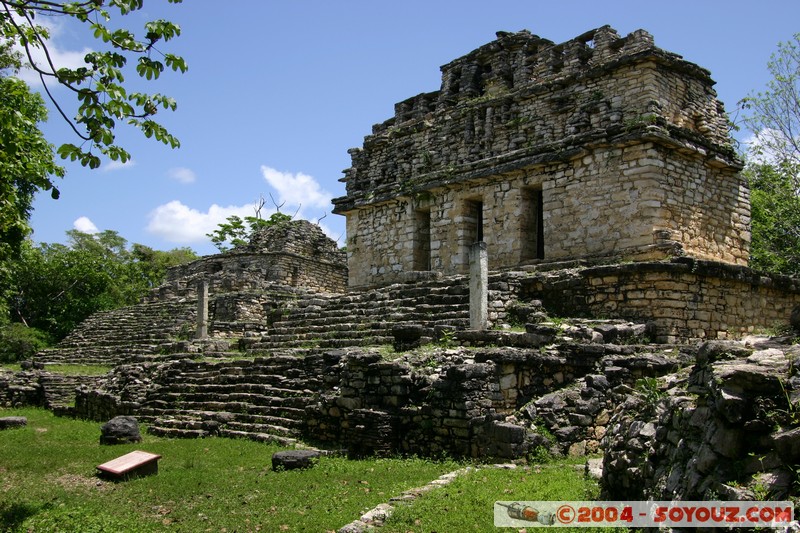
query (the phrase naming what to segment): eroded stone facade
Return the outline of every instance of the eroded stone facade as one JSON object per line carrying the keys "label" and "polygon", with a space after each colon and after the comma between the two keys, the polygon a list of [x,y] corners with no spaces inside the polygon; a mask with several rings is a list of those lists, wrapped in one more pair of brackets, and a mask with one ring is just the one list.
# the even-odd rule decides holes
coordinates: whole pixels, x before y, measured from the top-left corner
{"label": "eroded stone facade", "polygon": [[421,94],[396,105],[395,117],[374,127],[361,148],[351,149],[352,167],[345,171],[346,196],[334,200],[335,212],[347,216],[349,281],[351,288],[399,281],[410,272],[431,271],[448,275],[468,272],[468,247],[479,239],[487,243],[492,271],[532,263],[598,256],[613,256],[636,260],[682,255],[746,265],[749,251],[749,192],[738,172],[741,166],[729,144],[727,119],[707,71],[655,46],[651,35],[641,30],[622,38],[611,27],[601,27],[560,45],[528,33],[498,33],[498,39],[442,67],[442,85],[439,91]]}
{"label": "eroded stone facade", "polygon": [[197,280],[204,279],[209,281],[211,293],[256,290],[262,290],[277,283],[290,287],[299,287],[321,293],[342,293],[347,287],[347,269],[344,252],[340,251],[335,241],[326,236],[319,226],[306,220],[291,220],[264,228],[253,234],[249,243],[235,248],[225,253],[208,256],[196,261],[168,269],[166,283],[150,295],[150,300],[156,301],[178,296],[193,296]]}

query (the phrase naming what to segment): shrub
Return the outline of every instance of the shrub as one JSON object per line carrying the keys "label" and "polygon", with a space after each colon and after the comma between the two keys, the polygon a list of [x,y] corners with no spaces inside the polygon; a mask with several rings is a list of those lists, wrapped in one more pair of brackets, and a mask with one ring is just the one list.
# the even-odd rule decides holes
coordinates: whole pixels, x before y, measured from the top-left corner
{"label": "shrub", "polygon": [[28,327],[20,323],[13,323],[0,328],[0,363],[14,363],[31,357],[40,350],[49,346],[52,342],[51,337],[44,331],[34,328]]}

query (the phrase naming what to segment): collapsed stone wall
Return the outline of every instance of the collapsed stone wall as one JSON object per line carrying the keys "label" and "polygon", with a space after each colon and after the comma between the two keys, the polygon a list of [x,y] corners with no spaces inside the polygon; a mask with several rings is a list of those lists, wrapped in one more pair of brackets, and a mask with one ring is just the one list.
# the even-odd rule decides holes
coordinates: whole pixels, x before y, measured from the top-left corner
{"label": "collapsed stone wall", "polygon": [[615,404],[608,395],[610,389],[622,386],[630,388],[642,377],[660,376],[679,367],[689,355],[671,347],[647,347],[612,343],[641,341],[646,327],[611,322],[558,328],[553,326],[532,327],[536,332],[526,334],[487,332],[485,340],[477,333],[456,334],[455,340],[475,347],[425,348],[388,360],[385,353],[375,349],[327,352],[325,356],[324,389],[306,413],[308,431],[317,441],[341,444],[354,455],[409,453],[428,455],[444,452],[457,456],[514,458],[526,455],[541,445],[556,453],[580,455],[597,452]]}
{"label": "collapsed stone wall", "polygon": [[343,293],[347,287],[347,269],[345,252],[339,250],[335,242],[326,236],[318,226],[305,220],[291,220],[267,227],[253,234],[249,243],[235,248],[227,252],[206,257],[168,269],[165,283],[152,291],[145,301],[160,301],[172,298],[197,298],[197,281],[207,280],[211,294],[239,292],[253,292],[267,290],[276,284],[322,293]]}
{"label": "collapsed stone wall", "polygon": [[633,263],[536,272],[520,280],[520,300],[540,300],[548,311],[556,316],[610,316],[653,323],[655,340],[668,343],[683,342],[692,339],[719,339],[740,337],[754,332],[779,329],[789,324],[793,310],[800,305],[800,280],[783,276],[768,276],[745,267],[685,258],[679,258],[666,262]]}
{"label": "collapsed stone wall", "polygon": [[684,373],[671,376],[669,380],[656,383],[646,393],[620,395],[605,438],[602,485],[604,498],[616,500],[783,500],[796,491],[796,466],[800,458],[800,420],[797,416],[800,377],[797,372],[800,354],[800,345],[761,339],[743,342],[709,341],[700,346],[696,363]]}
{"label": "collapsed stone wall", "polygon": [[641,30],[623,38],[607,26],[558,45],[528,33],[500,33],[496,41],[442,67],[442,88],[396,104],[395,117],[375,127],[361,148],[349,150],[354,164],[345,173],[347,196],[334,200],[335,212],[346,216],[351,287],[394,282],[407,272],[432,270],[446,274],[466,273],[469,246],[481,236],[489,247],[490,269],[508,268],[533,261],[554,261],[594,255],[625,254],[632,258],[665,257],[672,249],[661,242],[668,239],[688,255],[738,264],[747,263],[749,242],[749,194],[727,134],[727,119],[707,71],[655,46],[651,36]]}
{"label": "collapsed stone wall", "polygon": [[45,402],[44,392],[39,379],[38,373],[34,372],[13,372],[0,368],[0,407],[43,406]]}

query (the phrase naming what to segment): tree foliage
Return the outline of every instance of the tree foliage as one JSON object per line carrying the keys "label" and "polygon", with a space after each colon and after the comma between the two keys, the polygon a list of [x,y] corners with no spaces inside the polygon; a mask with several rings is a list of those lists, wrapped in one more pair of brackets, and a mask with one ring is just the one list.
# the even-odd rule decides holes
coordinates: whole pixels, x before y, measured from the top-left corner
{"label": "tree foliage", "polygon": [[[119,121],[123,121],[157,140],[174,148],[180,142],[153,118],[160,109],[176,110],[176,101],[162,94],[131,91],[129,82],[125,81],[126,65],[133,58],[137,75],[144,80],[155,80],[166,70],[185,72],[188,67],[182,57],[161,51],[160,45],[180,35],[180,27],[166,20],[148,21],[138,36],[128,29],[111,27],[112,11],[115,20],[143,8],[144,0],[91,0],[71,2],[58,2],[42,0],[0,0],[0,37],[7,52],[12,45],[22,51],[23,58],[39,76],[49,97],[80,140],[79,144],[65,143],[58,148],[58,155],[95,169],[101,165],[100,154],[113,160],[127,162],[131,155],[116,143],[114,132]],[[38,23],[41,16],[63,16],[84,25],[87,32],[96,38],[99,50],[88,52],[84,58],[85,65],[77,68],[64,68],[54,63],[48,48],[48,29]],[[55,83],[67,88],[77,99],[77,111],[69,114],[50,91],[50,86]],[[44,59],[37,61],[37,49],[42,51]],[[183,0],[166,0],[170,3],[179,3]]]}
{"label": "tree foliage", "polygon": [[[772,55],[767,67],[772,77],[765,91],[749,96],[742,100],[742,105],[748,112],[743,121],[757,136],[759,155],[768,157],[779,165],[785,164],[794,165],[800,164],[800,32],[790,41],[779,43],[777,52]],[[795,188],[800,190],[800,180],[795,180]]]}
{"label": "tree foliage", "polygon": [[751,267],[769,272],[800,277],[800,198],[795,187],[795,180],[800,167],[786,163],[778,165],[750,163],[745,171],[751,190]]}
{"label": "tree foliage", "polygon": [[258,216],[248,216],[243,219],[239,216],[233,215],[227,218],[227,222],[219,224],[217,229],[207,235],[211,240],[215,247],[221,252],[227,251],[234,247],[245,245],[249,242],[251,236],[262,228],[274,226],[283,222],[292,220],[292,216],[277,212],[271,215],[269,219],[263,219]]}
{"label": "tree foliage", "polygon": [[800,32],[789,42],[779,43],[777,52],[772,55],[767,65],[772,76],[766,91],[749,96],[741,102],[748,113],[743,121],[756,135],[757,142],[751,147],[745,172],[751,191],[751,267],[773,273],[800,276],[800,167]]}
{"label": "tree foliage", "polygon": [[156,251],[141,245],[133,245],[132,249],[127,248],[127,241],[116,232],[108,230],[98,234],[88,234],[73,230],[69,232],[69,245],[53,244],[34,245],[28,241],[24,245],[20,257],[12,262],[12,273],[9,286],[5,295],[10,320],[44,331],[55,339],[60,339],[92,313],[137,303],[149,289],[160,284],[168,267],[198,258],[191,250],[183,248],[166,252]]}
{"label": "tree foliage", "polygon": [[0,328],[0,363],[11,363],[30,358],[43,348],[47,348],[52,343],[52,339],[47,333],[36,328],[28,327],[20,323],[12,323]]}
{"label": "tree foliage", "polygon": [[53,196],[57,197],[57,192],[53,185],[51,176],[64,176],[64,170],[55,163],[52,146],[46,141],[39,127],[39,123],[47,119],[47,110],[40,95],[31,92],[25,83],[12,77],[0,77],[0,153],[0,261],[16,253],[30,231],[28,224],[34,194],[39,190],[52,190]]}

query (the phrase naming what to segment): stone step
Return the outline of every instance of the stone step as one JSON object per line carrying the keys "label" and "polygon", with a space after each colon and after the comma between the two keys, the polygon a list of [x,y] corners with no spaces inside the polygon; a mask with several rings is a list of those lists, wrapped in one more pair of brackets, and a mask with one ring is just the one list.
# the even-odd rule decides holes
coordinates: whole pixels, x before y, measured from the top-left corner
{"label": "stone step", "polygon": [[298,397],[296,404],[289,402],[279,405],[261,405],[242,402],[211,400],[182,400],[178,401],[158,400],[148,400],[143,406],[154,410],[155,412],[166,413],[170,411],[180,412],[189,411],[203,411],[226,412],[244,414],[264,412],[266,408],[284,407],[303,408],[310,402],[310,397]]}
{"label": "stone step", "polygon": [[[243,424],[264,425],[272,425],[287,428],[295,429],[303,426],[305,422],[303,417],[295,417],[295,418],[280,416],[273,414],[260,414],[274,411],[266,410],[275,408],[269,408],[262,410],[257,408],[247,414],[233,413],[235,423]],[[258,409],[262,413],[256,412]]]}
{"label": "stone step", "polygon": [[314,392],[306,388],[277,387],[272,385],[255,383],[221,384],[207,384],[189,388],[180,383],[171,383],[162,387],[157,393],[163,398],[174,401],[187,400],[211,396],[228,399],[239,398],[235,401],[245,401],[258,404],[263,398],[280,397],[284,398],[293,397],[312,396]]}
{"label": "stone step", "polygon": [[370,310],[363,310],[331,309],[324,312],[313,313],[300,311],[292,313],[285,319],[274,323],[275,328],[324,328],[349,327],[356,328],[365,325],[383,327],[400,320],[421,320],[438,313],[469,313],[469,301],[460,300],[446,303],[413,302],[413,305],[405,306],[395,304]]}
{"label": "stone step", "polygon": [[254,344],[252,349],[256,351],[261,351],[291,347],[306,347],[313,342],[315,348],[323,349],[330,348],[339,348],[361,346],[390,344],[394,341],[392,336],[387,335],[385,336],[363,337],[349,337],[329,339],[315,339],[311,338],[280,341],[276,342],[271,340],[263,341]]}
{"label": "stone step", "polygon": [[277,425],[257,423],[248,423],[233,421],[226,424],[220,431],[239,431],[251,433],[267,434],[276,436],[293,438],[300,436],[300,429],[291,429],[283,426]]}
{"label": "stone step", "polygon": [[151,425],[147,427],[147,432],[153,435],[165,438],[204,438],[210,435],[209,431],[201,430],[166,427],[155,425]]}
{"label": "stone step", "polygon": [[170,428],[192,430],[206,430],[203,420],[186,414],[181,414],[177,415],[169,415],[156,418],[153,425],[163,428]]}
{"label": "stone step", "polygon": [[299,408],[298,406],[283,405],[277,404],[279,405],[254,405],[250,407],[249,412],[252,413],[249,417],[254,415],[293,420],[296,421],[301,421],[305,420],[306,412],[305,408],[306,404],[302,404]]}
{"label": "stone step", "polygon": [[220,436],[230,438],[243,438],[260,442],[268,443],[272,443],[288,447],[300,444],[298,440],[294,438],[263,433],[237,430],[222,429],[218,432]]}

